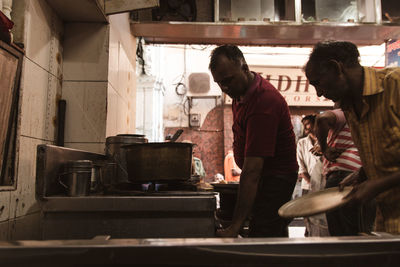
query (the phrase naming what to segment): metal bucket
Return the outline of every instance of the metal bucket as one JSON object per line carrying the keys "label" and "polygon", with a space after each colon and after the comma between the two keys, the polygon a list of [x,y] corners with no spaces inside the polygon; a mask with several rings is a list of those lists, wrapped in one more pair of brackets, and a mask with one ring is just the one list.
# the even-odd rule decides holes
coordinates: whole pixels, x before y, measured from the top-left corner
{"label": "metal bucket", "polygon": [[190,179],[191,175],[192,161],[192,156],[193,144],[187,143],[177,143],[165,142],[163,143],[157,143],[135,144],[125,146],[127,166],[129,181],[133,183],[159,182],[172,181],[182,181]]}
{"label": "metal bucket", "polygon": [[89,195],[91,184],[92,172],[93,166],[92,161],[88,160],[71,160],[73,161],[68,161],[65,167],[65,172],[59,179],[60,184],[64,186],[67,190],[67,194],[72,197],[81,196],[85,196]]}
{"label": "metal bucket", "polygon": [[110,183],[113,184],[125,183],[128,182],[128,174],[125,154],[125,150],[122,149],[122,146],[139,143],[147,143],[148,139],[144,135],[134,134],[121,134],[121,135],[106,137],[106,155],[110,160],[116,164],[115,177],[111,177]]}

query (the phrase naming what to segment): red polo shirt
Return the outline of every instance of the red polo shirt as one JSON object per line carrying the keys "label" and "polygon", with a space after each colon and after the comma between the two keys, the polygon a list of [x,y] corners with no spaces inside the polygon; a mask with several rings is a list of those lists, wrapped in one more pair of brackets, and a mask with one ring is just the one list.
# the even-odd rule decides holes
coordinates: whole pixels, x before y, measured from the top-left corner
{"label": "red polo shirt", "polygon": [[258,74],[254,73],[255,77],[253,83],[247,91],[245,95],[240,101],[234,100],[232,106],[234,123],[232,128],[234,135],[234,141],[233,145],[236,164],[243,169],[244,157],[264,157],[264,161],[263,176],[267,175],[288,174],[297,173],[298,167],[296,157],[296,148],[295,139],[288,106],[285,100],[275,87]]}

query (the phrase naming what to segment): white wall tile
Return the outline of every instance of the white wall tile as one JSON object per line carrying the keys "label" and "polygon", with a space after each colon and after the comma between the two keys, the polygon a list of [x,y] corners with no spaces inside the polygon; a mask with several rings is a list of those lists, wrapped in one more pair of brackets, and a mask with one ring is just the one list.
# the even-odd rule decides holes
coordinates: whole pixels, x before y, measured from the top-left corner
{"label": "white wall tile", "polygon": [[56,137],[57,123],[58,105],[58,101],[61,96],[61,80],[50,74],[48,76],[47,100],[46,116],[45,125],[45,140],[55,141]]}
{"label": "white wall tile", "polygon": [[109,81],[114,88],[118,88],[118,81],[119,61],[119,51],[120,43],[118,39],[116,37],[115,31],[110,30],[109,57],[108,74],[109,72],[108,79]]}
{"label": "white wall tile", "polygon": [[[10,207],[10,191],[4,191],[0,192],[0,223],[9,219]],[[0,240],[2,234],[0,232]]]}
{"label": "white wall tile", "polygon": [[21,80],[21,92],[22,96],[21,117],[21,134],[42,139],[45,139],[45,124],[47,102],[48,72],[47,72],[29,60],[24,59],[24,65]]}
{"label": "white wall tile", "polygon": [[[111,82],[109,82],[108,91],[108,97],[107,102],[108,106],[107,123],[107,136],[125,133],[135,133],[135,122],[136,118],[135,115],[136,99],[135,80],[134,71],[126,53],[122,52],[119,61],[120,63],[118,75],[118,85],[121,85],[120,88],[115,88]],[[123,51],[122,47],[120,51]]]}
{"label": "white wall tile", "polygon": [[26,37],[25,43],[26,49],[26,56],[46,70],[56,75],[61,73],[57,71],[59,64],[56,59],[57,53],[62,54],[61,46],[59,45],[63,30],[63,25],[61,21],[51,8],[50,8],[45,0],[39,0],[37,1],[29,1],[27,8],[27,15],[25,19]]}
{"label": "white wall tile", "polygon": [[0,222],[0,240],[9,240],[9,221],[4,221],[6,222]]}
{"label": "white wall tile", "polygon": [[65,37],[64,35],[63,50],[64,59],[63,68],[63,78],[67,81],[108,81],[108,65],[109,55],[108,51],[109,39],[109,25],[98,23],[67,23],[64,27]]}
{"label": "white wall tile", "polygon": [[21,114],[21,134],[27,136],[38,138],[40,139],[54,141],[55,137],[55,125],[57,113],[57,100],[61,93],[61,85],[60,80],[35,64],[28,59],[25,59],[22,77],[21,88],[22,99]]}
{"label": "white wall tile", "polygon": [[9,221],[9,240],[41,240],[40,223],[40,212],[35,213],[31,214],[14,219]]}
{"label": "white wall tile", "polygon": [[52,28],[51,43],[50,45],[49,72],[60,79],[62,79],[63,75],[63,52],[62,39],[64,29],[64,25],[62,21],[56,18],[51,26]]}
{"label": "white wall tile", "polygon": [[119,53],[118,76],[118,87],[116,88],[119,94],[122,98],[127,100],[129,95],[128,93],[130,90],[130,86],[128,77],[129,73],[131,70],[131,65],[126,53],[121,43],[120,42]]}
{"label": "white wall tile", "polygon": [[10,192],[10,218],[14,218],[37,212],[41,209],[40,208],[35,198],[36,167],[36,154],[37,145],[45,143],[45,142],[35,139],[27,137],[20,136],[19,145],[19,154],[17,174],[17,189]]}
{"label": "white wall tile", "polygon": [[129,13],[125,13],[117,14],[108,16],[110,24],[110,31],[113,35],[110,35],[111,42],[114,42],[115,39],[117,42],[122,43],[123,47],[124,47],[129,59],[130,59],[132,65],[136,65],[136,42],[135,38],[132,33],[129,20]]}
{"label": "white wall tile", "polygon": [[136,102],[136,91],[135,58],[136,41],[131,33],[128,14],[118,14],[109,16],[110,26],[110,39],[109,72],[108,113],[107,122],[107,135],[114,135],[122,133],[135,133],[135,124],[136,118],[135,114]]}
{"label": "white wall tile", "polygon": [[114,136],[118,133],[117,126],[117,120],[118,112],[117,114],[118,106],[118,95],[115,90],[111,83],[109,81],[107,91],[107,112],[106,133],[106,137],[110,136]]}
{"label": "white wall tile", "polygon": [[129,119],[128,106],[125,99],[121,97],[118,97],[118,102],[117,100],[118,105],[117,116],[117,130],[118,134],[128,134],[133,132],[129,132]]}
{"label": "white wall tile", "polygon": [[65,142],[78,142],[82,143],[99,142],[105,142],[107,107],[107,82],[67,82],[63,81],[62,98],[66,100]]}

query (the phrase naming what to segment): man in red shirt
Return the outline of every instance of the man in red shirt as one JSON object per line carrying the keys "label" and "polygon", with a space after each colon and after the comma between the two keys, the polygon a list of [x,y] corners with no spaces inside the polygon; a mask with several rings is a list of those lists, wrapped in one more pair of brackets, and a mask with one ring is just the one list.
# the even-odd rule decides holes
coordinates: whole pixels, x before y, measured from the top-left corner
{"label": "man in red shirt", "polygon": [[258,74],[250,71],[242,53],[236,46],[225,45],[218,47],[212,51],[209,67],[212,73],[215,82],[220,86],[221,90],[233,99],[232,109],[233,113],[234,154],[236,163],[242,170],[239,187],[237,202],[231,225],[227,228],[218,231],[216,236],[227,237],[236,237],[247,217],[250,216],[249,237],[288,237],[288,225],[289,221],[280,217],[277,212],[280,206],[290,200],[297,178],[298,164],[297,166],[295,137],[290,118],[289,109],[286,102],[280,93],[267,81]]}

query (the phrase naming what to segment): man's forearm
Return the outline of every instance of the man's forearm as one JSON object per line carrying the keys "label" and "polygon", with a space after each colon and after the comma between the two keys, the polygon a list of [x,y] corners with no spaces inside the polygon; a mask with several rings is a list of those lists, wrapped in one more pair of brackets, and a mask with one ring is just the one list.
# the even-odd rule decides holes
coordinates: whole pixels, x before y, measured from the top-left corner
{"label": "man's forearm", "polygon": [[379,194],[388,190],[394,187],[400,186],[400,172],[396,172],[388,176],[386,176],[380,179],[377,179],[377,181],[376,186],[377,186],[376,190],[377,194]]}
{"label": "man's forearm", "polygon": [[322,126],[316,127],[316,135],[318,142],[319,146],[320,144],[321,152],[323,153],[326,151],[327,147],[327,138],[329,130],[325,125],[320,125]]}
{"label": "man's forearm", "polygon": [[314,128],[315,134],[318,140],[319,146],[320,144],[321,152],[324,153],[326,151],[327,147],[327,138],[329,130],[335,125],[336,119],[336,117],[333,112],[327,111],[326,112],[317,116]]}
{"label": "man's forearm", "polygon": [[249,214],[250,213],[254,203],[258,189],[258,185],[260,174],[252,172],[248,173],[242,172],[240,180],[239,189],[238,194],[237,201],[234,213],[231,227],[233,227],[238,232],[243,223],[246,219]]}

